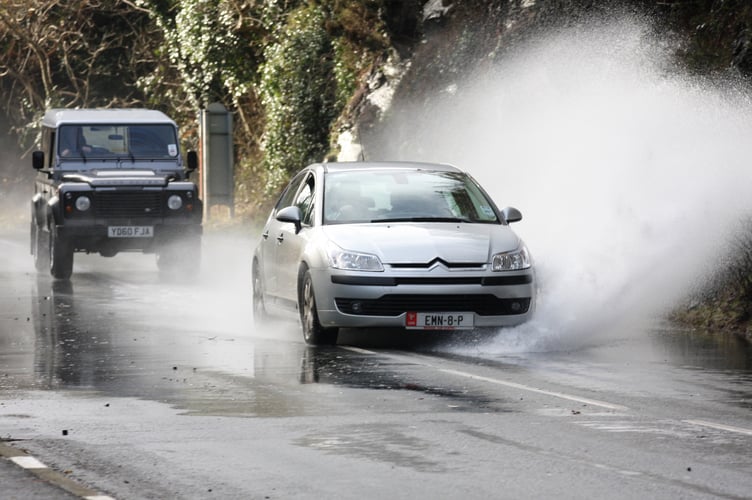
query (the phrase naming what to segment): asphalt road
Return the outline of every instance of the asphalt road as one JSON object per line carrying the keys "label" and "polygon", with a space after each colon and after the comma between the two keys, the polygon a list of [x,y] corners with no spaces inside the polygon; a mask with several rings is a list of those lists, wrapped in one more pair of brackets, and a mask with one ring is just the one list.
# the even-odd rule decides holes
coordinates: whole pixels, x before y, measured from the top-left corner
{"label": "asphalt road", "polygon": [[344,331],[338,347],[307,348],[295,323],[283,321],[254,326],[250,305],[250,237],[209,235],[205,241],[205,263],[195,284],[161,278],[150,255],[121,255],[112,259],[77,255],[72,282],[63,285],[33,271],[24,232],[8,232],[0,237],[0,454],[0,498],[46,498],[107,497],[119,499],[432,498],[752,498],[752,351],[729,337],[679,331],[658,324],[648,329],[561,339],[553,326],[532,343],[529,331],[506,331],[491,339],[375,331]]}

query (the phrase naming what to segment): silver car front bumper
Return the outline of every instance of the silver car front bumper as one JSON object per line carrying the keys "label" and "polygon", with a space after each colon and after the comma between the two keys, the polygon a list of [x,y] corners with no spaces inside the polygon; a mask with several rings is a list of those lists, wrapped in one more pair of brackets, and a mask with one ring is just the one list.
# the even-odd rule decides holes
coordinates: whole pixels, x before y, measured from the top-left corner
{"label": "silver car front bumper", "polygon": [[427,273],[347,273],[326,268],[311,270],[320,324],[325,327],[405,327],[407,312],[431,312],[442,313],[455,312],[474,313],[474,327],[499,327],[519,325],[531,319],[535,308],[535,278],[532,270],[504,273],[439,271]]}

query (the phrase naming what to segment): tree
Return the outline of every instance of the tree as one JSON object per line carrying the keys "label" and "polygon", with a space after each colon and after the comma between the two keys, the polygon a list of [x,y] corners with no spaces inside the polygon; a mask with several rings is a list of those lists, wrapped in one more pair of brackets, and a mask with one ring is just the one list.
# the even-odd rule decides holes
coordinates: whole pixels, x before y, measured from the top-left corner
{"label": "tree", "polygon": [[152,55],[159,44],[159,35],[147,12],[138,9],[126,0],[5,0],[0,7],[0,85],[3,100],[0,105],[24,143],[30,145],[34,136],[29,133],[45,109],[52,107],[78,107],[132,105],[143,101],[144,96],[135,84],[138,74],[147,73],[155,63]]}

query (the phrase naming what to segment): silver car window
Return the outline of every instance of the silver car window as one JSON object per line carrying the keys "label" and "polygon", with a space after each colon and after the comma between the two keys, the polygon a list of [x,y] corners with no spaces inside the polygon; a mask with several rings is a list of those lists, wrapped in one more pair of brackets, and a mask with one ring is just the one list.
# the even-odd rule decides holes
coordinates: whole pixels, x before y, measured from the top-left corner
{"label": "silver car window", "polygon": [[335,224],[392,221],[445,221],[499,223],[493,204],[468,175],[457,172],[414,170],[391,170],[385,171],[365,170],[363,171],[331,172],[326,175],[324,199],[324,224]]}
{"label": "silver car window", "polygon": [[275,212],[292,205],[298,191],[298,189],[306,174],[306,172],[301,172],[294,177],[283,191],[275,206]]}
{"label": "silver car window", "polygon": [[302,186],[294,204],[299,207],[302,217],[301,222],[305,225],[311,226],[314,210],[314,204],[315,184],[313,175],[310,175]]}

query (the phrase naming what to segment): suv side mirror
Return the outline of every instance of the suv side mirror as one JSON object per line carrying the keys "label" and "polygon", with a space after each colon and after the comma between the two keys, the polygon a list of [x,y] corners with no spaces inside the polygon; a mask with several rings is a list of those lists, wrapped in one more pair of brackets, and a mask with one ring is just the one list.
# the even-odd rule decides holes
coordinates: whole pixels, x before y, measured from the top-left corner
{"label": "suv side mirror", "polygon": [[190,171],[195,171],[198,167],[198,157],[196,151],[188,151],[186,156],[187,168]]}
{"label": "suv side mirror", "polygon": [[44,151],[32,151],[32,164],[34,169],[37,170],[44,168]]}

